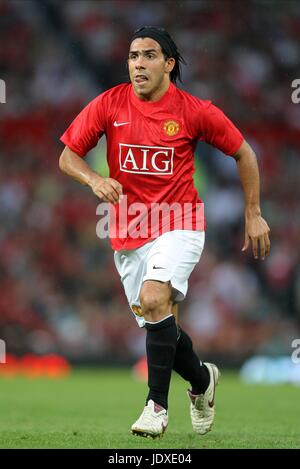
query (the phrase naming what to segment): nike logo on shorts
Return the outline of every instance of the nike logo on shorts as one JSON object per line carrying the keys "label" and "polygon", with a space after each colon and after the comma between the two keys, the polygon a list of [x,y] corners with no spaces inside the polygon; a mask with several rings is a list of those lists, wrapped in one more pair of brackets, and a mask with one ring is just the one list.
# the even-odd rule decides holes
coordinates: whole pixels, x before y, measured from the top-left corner
{"label": "nike logo on shorts", "polygon": [[164,269],[166,268],[155,266],[153,266],[153,269]]}
{"label": "nike logo on shorts", "polygon": [[130,122],[120,122],[120,123],[116,121],[115,120],[113,125],[116,127],[117,127],[130,124]]}

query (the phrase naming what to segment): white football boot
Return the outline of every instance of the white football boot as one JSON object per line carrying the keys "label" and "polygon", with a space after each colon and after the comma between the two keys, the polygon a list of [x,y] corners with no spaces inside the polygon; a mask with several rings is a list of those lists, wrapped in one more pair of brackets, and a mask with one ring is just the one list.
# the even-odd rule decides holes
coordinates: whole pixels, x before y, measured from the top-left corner
{"label": "white football boot", "polygon": [[194,395],[188,390],[188,396],[190,400],[190,412],[192,424],[194,431],[199,434],[203,435],[210,431],[213,425],[214,418],[215,414],[215,388],[219,382],[220,373],[216,365],[208,363],[204,363],[209,371],[210,378],[210,382],[208,387],[204,394]]}
{"label": "white football boot", "polygon": [[132,425],[131,429],[131,433],[137,435],[144,437],[150,437],[154,438],[161,437],[165,431],[167,427],[168,423],[168,415],[167,410],[157,404],[153,400],[149,400],[142,413],[138,420]]}

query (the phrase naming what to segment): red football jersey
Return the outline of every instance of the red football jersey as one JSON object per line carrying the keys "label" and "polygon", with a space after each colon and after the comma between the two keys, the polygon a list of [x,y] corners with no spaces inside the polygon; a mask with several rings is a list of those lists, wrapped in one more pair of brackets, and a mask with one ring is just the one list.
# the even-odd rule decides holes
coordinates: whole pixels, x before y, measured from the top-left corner
{"label": "red football jersey", "polygon": [[203,217],[197,217],[203,206],[193,182],[194,164],[194,153],[198,139],[202,140],[214,146],[228,155],[233,155],[239,148],[243,140],[241,133],[221,110],[208,101],[201,100],[177,88],[172,82],[167,91],[160,100],[155,102],[143,101],[136,96],[130,83],[126,83],[115,87],[99,95],[84,108],[61,137],[61,141],[79,156],[84,157],[96,144],[104,133],[107,139],[107,159],[111,177],[122,184],[125,197],[115,206],[111,206],[110,240],[114,250],[137,248],[166,231],[177,229],[204,229]]}

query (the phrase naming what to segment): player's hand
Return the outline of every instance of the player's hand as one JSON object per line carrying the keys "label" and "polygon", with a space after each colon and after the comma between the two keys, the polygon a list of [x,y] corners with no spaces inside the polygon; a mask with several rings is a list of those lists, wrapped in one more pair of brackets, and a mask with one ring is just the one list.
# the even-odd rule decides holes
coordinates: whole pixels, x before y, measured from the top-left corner
{"label": "player's hand", "polygon": [[245,241],[243,246],[242,251],[246,251],[248,248],[251,240],[252,245],[253,255],[255,259],[261,258],[263,261],[270,251],[270,242],[269,235],[270,229],[267,223],[264,218],[259,215],[254,215],[246,217],[245,228]]}
{"label": "player's hand", "polygon": [[119,182],[114,179],[110,178],[103,178],[97,175],[90,180],[89,185],[96,196],[98,196],[101,200],[115,204],[118,203],[122,194],[122,186]]}

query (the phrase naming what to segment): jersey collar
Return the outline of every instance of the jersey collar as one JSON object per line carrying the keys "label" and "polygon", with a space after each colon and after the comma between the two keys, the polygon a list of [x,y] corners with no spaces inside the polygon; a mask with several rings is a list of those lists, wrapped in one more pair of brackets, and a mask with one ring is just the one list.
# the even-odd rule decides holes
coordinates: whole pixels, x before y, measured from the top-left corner
{"label": "jersey collar", "polygon": [[131,92],[130,94],[131,100],[135,107],[145,114],[151,114],[153,111],[158,110],[164,105],[168,103],[169,105],[176,91],[176,87],[175,86],[171,81],[168,89],[161,98],[157,101],[144,101],[138,98],[134,92],[132,84],[131,87]]}

